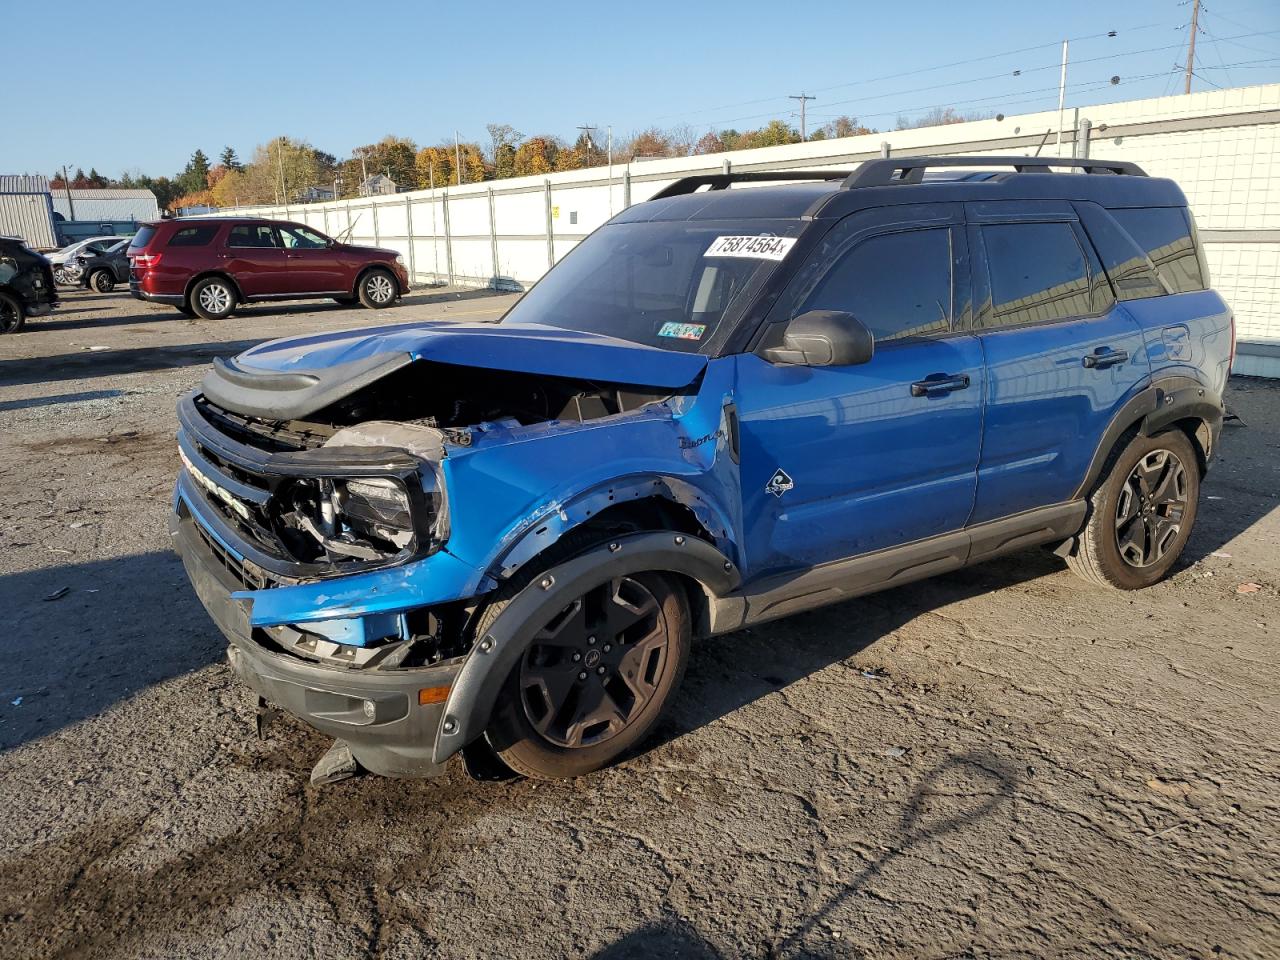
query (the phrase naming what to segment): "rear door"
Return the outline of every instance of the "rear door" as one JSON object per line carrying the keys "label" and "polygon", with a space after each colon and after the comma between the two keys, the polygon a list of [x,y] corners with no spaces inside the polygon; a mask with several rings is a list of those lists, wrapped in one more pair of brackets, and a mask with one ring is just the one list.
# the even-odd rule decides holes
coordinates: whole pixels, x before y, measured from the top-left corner
{"label": "rear door", "polygon": [[959,204],[924,204],[857,212],[833,228],[774,308],[765,340],[779,335],[788,319],[815,308],[850,311],[876,334],[875,356],[867,364],[844,367],[774,366],[754,354],[740,354],[735,399],[740,420],[745,537],[751,576],[768,575],[850,557],[963,528],[972,507],[981,436],[982,358],[977,337],[954,331],[953,318],[967,311],[969,284],[962,211]]}
{"label": "rear door", "polygon": [[1123,404],[1149,381],[1150,371],[1141,330],[1133,317],[1115,299],[1111,287],[1070,203],[1053,201],[1001,201],[966,204],[969,243],[973,258],[974,299],[973,330],[981,340],[987,370],[983,440],[972,523],[979,523],[1070,500],[1086,473],[1108,424]]}
{"label": "rear door", "polygon": [[268,224],[235,224],[228,232],[225,248],[217,255],[238,285],[244,296],[249,298],[279,296],[291,293],[284,251],[275,228]]}
{"label": "rear door", "polygon": [[291,291],[302,293],[350,293],[353,284],[347,280],[348,273],[340,257],[326,238],[302,225],[281,223],[277,227],[285,253]]}

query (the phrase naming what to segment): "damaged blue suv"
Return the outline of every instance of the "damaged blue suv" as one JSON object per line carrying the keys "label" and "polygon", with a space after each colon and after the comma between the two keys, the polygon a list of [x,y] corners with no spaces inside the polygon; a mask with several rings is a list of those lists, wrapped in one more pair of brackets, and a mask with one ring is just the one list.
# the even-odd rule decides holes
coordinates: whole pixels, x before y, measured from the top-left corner
{"label": "damaged blue suv", "polygon": [[1215,454],[1234,342],[1232,313],[1210,286],[1194,224],[1179,187],[1119,161],[974,157],[880,159],[848,172],[727,173],[682,179],[598,229],[494,324],[435,322],[277,340],[220,362],[179,406],[181,463],[171,531],[197,593],[227,638],[232,669],[258,695],[261,712],[281,707],[337,740],[312,776],[326,781],[364,770],[395,776],[434,775],[454,753],[493,759],[528,777],[569,777],[600,768],[640,743],[673,698],[697,636],[721,633],[1043,544],[1092,582],[1124,590],[1146,587],[1168,573],[1192,531],[1201,479]]}

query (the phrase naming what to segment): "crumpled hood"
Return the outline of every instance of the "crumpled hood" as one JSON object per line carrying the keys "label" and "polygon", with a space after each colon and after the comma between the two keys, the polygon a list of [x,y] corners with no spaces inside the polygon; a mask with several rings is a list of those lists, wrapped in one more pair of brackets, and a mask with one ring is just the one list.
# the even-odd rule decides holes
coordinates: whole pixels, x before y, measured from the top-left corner
{"label": "crumpled hood", "polygon": [[661,350],[604,336],[533,324],[502,324],[442,321],[356,330],[276,340],[256,346],[229,361],[219,359],[202,385],[203,393],[220,406],[255,416],[285,419],[303,417],[417,360],[675,390],[691,384],[707,365],[705,356]]}

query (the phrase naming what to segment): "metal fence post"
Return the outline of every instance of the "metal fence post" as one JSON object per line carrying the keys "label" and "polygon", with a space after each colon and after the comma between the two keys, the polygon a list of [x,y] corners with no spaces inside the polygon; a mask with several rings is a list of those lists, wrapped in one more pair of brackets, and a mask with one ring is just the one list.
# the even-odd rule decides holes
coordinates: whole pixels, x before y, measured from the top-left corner
{"label": "metal fence post", "polygon": [[380,246],[381,242],[380,235],[378,215],[378,204],[371,197],[370,202],[370,207],[372,212],[375,246]]}
{"label": "metal fence post", "polygon": [[555,265],[553,219],[551,182],[548,178],[544,183],[545,209],[545,225],[547,248],[547,264],[549,269]]}
{"label": "metal fence post", "polygon": [[631,174],[629,164],[623,174],[623,205],[624,209],[628,208],[631,204]]}
{"label": "metal fence post", "polygon": [[443,192],[442,203],[445,234],[446,258],[446,264],[449,284],[454,285],[455,281],[454,266],[452,253],[449,208],[449,195],[447,190]]}
{"label": "metal fence post", "polygon": [[412,200],[407,194],[405,198],[406,216],[406,226],[408,250],[408,265],[411,284],[416,280],[416,269],[415,242],[413,225]]}
{"label": "metal fence post", "polygon": [[732,164],[730,160],[726,158],[723,161],[723,173],[728,176],[731,172]]}
{"label": "metal fence post", "polygon": [[886,159],[890,157],[891,151],[891,147],[889,141],[882,141],[880,148],[881,157]]}
{"label": "metal fence post", "polygon": [[327,205],[322,210],[323,217],[324,233],[330,236],[332,235],[329,229],[329,211]]}
{"label": "metal fence post", "polygon": [[1073,154],[1078,158],[1085,159],[1089,159],[1090,149],[1090,140],[1092,124],[1090,120],[1086,118],[1082,118],[1079,122],[1076,134]]}
{"label": "metal fence post", "polygon": [[499,262],[494,192],[492,187],[487,187],[487,193],[489,220],[489,228],[491,247],[492,268],[491,279],[491,287],[495,290],[499,289]]}

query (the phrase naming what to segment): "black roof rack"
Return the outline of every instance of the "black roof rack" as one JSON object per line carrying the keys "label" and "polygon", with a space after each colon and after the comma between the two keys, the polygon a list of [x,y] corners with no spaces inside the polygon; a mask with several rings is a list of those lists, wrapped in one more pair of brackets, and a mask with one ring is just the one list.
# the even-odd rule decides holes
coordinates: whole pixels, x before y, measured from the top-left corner
{"label": "black roof rack", "polygon": [[1089,174],[1148,176],[1137,164],[1127,161],[1110,161],[1074,158],[1015,156],[941,156],[922,157],[880,158],[864,161],[853,171],[828,170],[824,171],[805,170],[703,174],[679,179],[650,198],[654,200],[694,193],[704,186],[714,191],[727,189],[731,184],[759,182],[827,181],[842,180],[841,189],[899,184],[917,184],[922,182],[925,171],[932,168],[959,167],[1010,167],[1017,173],[1048,173],[1052,167],[1077,167]]}
{"label": "black roof rack", "polygon": [[925,171],[931,168],[954,167],[1012,167],[1016,173],[1047,172],[1050,167],[1073,167],[1083,169],[1086,173],[1147,176],[1144,170],[1134,163],[1127,161],[1109,161],[1073,158],[1013,156],[944,156],[940,157],[911,157],[876,159],[865,161],[845,179],[842,189],[903,183],[912,184],[922,182]]}
{"label": "black roof rack", "polygon": [[782,182],[803,180],[824,181],[837,180],[846,181],[857,172],[845,170],[813,171],[798,170],[800,171],[777,171],[707,174],[685,177],[676,181],[650,198],[652,200],[694,193],[703,186],[709,186],[711,190],[726,190],[732,183],[757,182]]}

